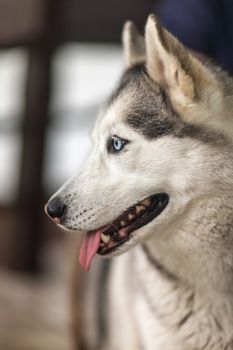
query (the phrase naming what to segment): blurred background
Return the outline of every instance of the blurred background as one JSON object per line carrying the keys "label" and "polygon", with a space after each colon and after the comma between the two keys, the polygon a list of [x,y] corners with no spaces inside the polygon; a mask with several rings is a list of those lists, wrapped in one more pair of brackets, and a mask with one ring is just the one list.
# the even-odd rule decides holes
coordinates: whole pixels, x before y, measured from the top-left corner
{"label": "blurred background", "polygon": [[123,60],[120,42],[123,23],[128,19],[134,20],[142,30],[147,14],[151,12],[152,2],[145,0],[126,1],[108,0],[0,0],[0,350],[60,350],[73,348],[71,329],[69,298],[73,266],[78,254],[78,239],[63,233],[44,215],[43,208],[49,197],[64,181],[80,168],[88,154],[90,146],[89,135],[96,117],[98,109],[118,80],[123,68]]}
{"label": "blurred background", "polygon": [[43,213],[43,208],[49,197],[67,178],[80,169],[88,154],[90,147],[89,135],[95,120],[99,107],[119,79],[124,65],[120,42],[123,23],[128,19],[133,20],[142,31],[147,15],[152,12],[158,13],[164,25],[181,39],[189,47],[214,58],[228,70],[233,72],[233,52],[232,28],[233,2],[229,0],[156,0],[124,0],[0,0],[0,350],[64,350],[73,348],[71,333],[70,306],[69,302],[72,273],[77,260],[79,239],[74,236],[69,236],[58,230]]}

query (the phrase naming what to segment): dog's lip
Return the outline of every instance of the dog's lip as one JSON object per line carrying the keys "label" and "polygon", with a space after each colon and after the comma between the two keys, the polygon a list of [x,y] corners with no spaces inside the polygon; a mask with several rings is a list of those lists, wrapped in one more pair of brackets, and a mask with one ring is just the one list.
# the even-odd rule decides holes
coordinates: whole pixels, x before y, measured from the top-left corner
{"label": "dog's lip", "polygon": [[[107,237],[108,242],[104,244],[104,242],[102,241],[98,250],[98,255],[107,255],[113,252],[120,246],[129,241],[132,236],[131,233],[142,227],[146,225],[162,213],[162,212],[166,207],[169,201],[169,196],[165,193],[158,193],[144,199],[136,204],[132,206],[111,223],[99,229],[105,237]],[[124,219],[133,213],[134,212],[134,216],[131,222],[126,223],[126,225],[122,227],[120,224]],[[143,204],[141,203],[151,203],[145,207],[144,212],[139,215],[135,213],[138,207],[140,208]]]}

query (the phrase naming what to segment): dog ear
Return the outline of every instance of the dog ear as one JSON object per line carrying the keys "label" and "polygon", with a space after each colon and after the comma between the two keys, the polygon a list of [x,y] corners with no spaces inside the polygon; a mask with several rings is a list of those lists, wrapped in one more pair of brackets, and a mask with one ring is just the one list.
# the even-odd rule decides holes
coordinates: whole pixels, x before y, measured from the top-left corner
{"label": "dog ear", "polygon": [[146,56],[146,64],[148,73],[151,78],[166,91],[174,107],[179,113],[193,122],[202,122],[200,114],[200,104],[202,104],[202,112],[204,107],[209,112],[204,115],[206,116],[210,115],[210,106],[212,107],[217,103],[212,103],[219,93],[219,87],[217,86],[216,79],[212,71],[194,56],[171,34],[162,27],[155,15],[150,15],[147,22],[145,34]]}
{"label": "dog ear", "polygon": [[150,15],[146,25],[146,32],[145,36],[147,56],[147,70],[152,79],[167,90],[175,89],[181,95],[189,99],[193,99],[196,93],[195,88],[194,81],[188,69],[184,69],[187,67],[187,62],[189,59],[189,55],[187,51],[180,42],[162,27],[155,15]]}
{"label": "dog ear", "polygon": [[124,51],[126,62],[126,67],[129,68],[135,65],[140,63],[145,62],[145,44],[143,36],[141,35],[136,27],[131,21],[127,21],[124,26],[123,31],[122,38]]}

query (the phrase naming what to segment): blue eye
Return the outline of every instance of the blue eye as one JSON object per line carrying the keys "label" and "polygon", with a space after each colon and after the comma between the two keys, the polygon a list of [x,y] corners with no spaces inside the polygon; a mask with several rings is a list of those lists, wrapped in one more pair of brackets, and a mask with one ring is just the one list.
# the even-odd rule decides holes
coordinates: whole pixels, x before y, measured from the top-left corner
{"label": "blue eye", "polygon": [[107,144],[108,152],[111,153],[116,153],[122,151],[124,147],[128,142],[128,141],[121,138],[117,136],[112,136],[108,141],[108,146]]}
{"label": "blue eye", "polygon": [[113,138],[112,140],[112,144],[115,151],[117,152],[121,151],[124,147],[124,143],[125,144],[123,140],[119,138]]}

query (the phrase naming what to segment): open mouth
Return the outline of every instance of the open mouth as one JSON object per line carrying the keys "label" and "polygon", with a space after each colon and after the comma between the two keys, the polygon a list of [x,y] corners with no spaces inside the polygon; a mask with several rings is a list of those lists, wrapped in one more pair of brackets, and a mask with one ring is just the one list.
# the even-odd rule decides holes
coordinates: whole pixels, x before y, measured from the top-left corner
{"label": "open mouth", "polygon": [[164,210],[168,203],[169,198],[167,194],[162,193],[154,195],[143,200],[135,205],[131,207],[125,212],[121,215],[108,226],[102,229],[100,245],[98,250],[98,254],[103,255],[108,254],[115,250],[119,246],[129,240],[132,232],[138,229],[147,224],[155,218]]}
{"label": "open mouth", "polygon": [[165,193],[159,193],[146,198],[129,208],[111,223],[97,230],[88,232],[83,241],[80,252],[80,263],[85,270],[89,270],[91,262],[95,254],[104,255],[109,254],[128,241],[132,237],[131,233],[147,224],[157,217],[166,207],[169,201],[169,196]]}

